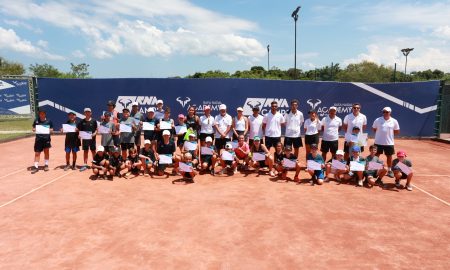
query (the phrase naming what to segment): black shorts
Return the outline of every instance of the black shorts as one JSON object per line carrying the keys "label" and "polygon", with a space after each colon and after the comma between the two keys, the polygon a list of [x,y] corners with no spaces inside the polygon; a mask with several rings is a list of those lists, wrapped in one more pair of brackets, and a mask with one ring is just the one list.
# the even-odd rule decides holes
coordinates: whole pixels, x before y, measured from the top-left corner
{"label": "black shorts", "polygon": [[207,136],[208,138],[208,136],[212,138],[213,142],[214,140],[214,133],[210,134],[206,133],[200,133],[199,138],[201,142],[204,142],[206,138]]}
{"label": "black shorts", "polygon": [[[246,132],[244,131],[237,131],[235,132],[239,135],[242,135]],[[238,140],[238,138],[234,133],[233,131],[233,137],[232,135],[233,140]],[[247,139],[248,135],[247,136],[246,134],[245,139]]]}
{"label": "black shorts", "polygon": [[268,150],[269,148],[269,151],[271,147],[277,148],[276,147],[276,146],[281,140],[281,138],[279,137],[271,137],[265,136],[265,144]]}
{"label": "black shorts", "polygon": [[319,134],[316,134],[312,135],[305,135],[305,145],[318,144],[319,142]]}
{"label": "black shorts", "polygon": [[300,137],[285,137],[284,140],[284,147],[289,146],[293,146],[295,148],[299,148],[303,146],[302,138]]}
{"label": "black shorts", "polygon": [[91,149],[89,150],[95,151],[96,149],[96,141],[94,137],[92,140],[82,140],[82,149],[85,150],[85,151]]}
{"label": "black shorts", "polygon": [[[348,142],[345,142],[344,145],[344,152],[346,153],[350,153],[349,148]],[[361,153],[364,152],[364,146],[361,146]]]}
{"label": "black shorts", "polygon": [[322,140],[321,142],[320,151],[323,153],[331,152],[332,153],[336,153],[336,152],[338,149],[338,140],[334,141],[326,141]]}
{"label": "black shorts", "polygon": [[366,171],[368,170],[364,171],[363,175],[367,177],[370,176],[374,177],[375,179],[378,175],[378,172],[375,170]]}
{"label": "black shorts", "polygon": [[148,140],[152,141],[157,139],[156,134],[154,131],[150,132],[145,132],[144,130],[144,140]]}
{"label": "black shorts", "polygon": [[207,163],[209,167],[210,166],[212,165],[212,155],[202,155],[201,158],[202,163]]}
{"label": "black shorts", "polygon": [[118,147],[120,144],[120,136],[116,135],[112,135],[114,145]]}
{"label": "black shorts", "polygon": [[127,150],[134,148],[134,143],[121,143],[120,146],[122,151]]}
{"label": "black shorts", "polygon": [[379,145],[375,144],[375,145],[377,148],[377,154],[383,154],[383,153],[388,156],[391,155],[393,155],[395,152],[394,145]]}
{"label": "black shorts", "polygon": [[51,140],[49,139],[47,140],[46,138],[45,140],[41,139],[36,139],[35,141],[34,148],[34,152],[41,152],[45,149],[51,148]]}
{"label": "black shorts", "polygon": [[230,141],[230,139],[226,138],[216,138],[215,141],[215,146],[218,152],[219,151],[222,149],[224,149],[226,143]]}
{"label": "black shorts", "polygon": [[139,145],[140,147],[141,143],[141,132],[137,132],[139,133],[136,133],[134,137],[135,139],[135,145]]}
{"label": "black shorts", "polygon": [[184,143],[184,136],[182,135],[178,136],[177,137],[177,146],[182,146]]}

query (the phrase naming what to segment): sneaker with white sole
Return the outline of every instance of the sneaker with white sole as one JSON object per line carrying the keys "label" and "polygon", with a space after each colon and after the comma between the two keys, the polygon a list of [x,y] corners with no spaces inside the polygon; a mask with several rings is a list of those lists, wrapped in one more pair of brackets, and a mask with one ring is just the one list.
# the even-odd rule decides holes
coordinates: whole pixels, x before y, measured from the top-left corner
{"label": "sneaker with white sole", "polygon": [[87,165],[83,165],[80,169],[79,171],[82,172],[88,169]]}
{"label": "sneaker with white sole", "polygon": [[38,168],[33,166],[31,169],[31,174],[34,174],[38,172],[40,170]]}
{"label": "sneaker with white sole", "polygon": [[387,174],[388,177],[393,178],[394,178],[394,174],[393,171],[389,171]]}
{"label": "sneaker with white sole", "polygon": [[44,166],[44,170],[45,172],[49,171],[49,166],[47,165]]}
{"label": "sneaker with white sole", "polygon": [[408,191],[412,191],[413,189],[414,188],[410,185],[407,185],[406,188]]}
{"label": "sneaker with white sole", "polygon": [[68,171],[71,167],[70,165],[66,165],[64,168],[64,171]]}
{"label": "sneaker with white sole", "polygon": [[359,180],[358,181],[357,186],[362,187],[363,185],[363,180],[361,179]]}

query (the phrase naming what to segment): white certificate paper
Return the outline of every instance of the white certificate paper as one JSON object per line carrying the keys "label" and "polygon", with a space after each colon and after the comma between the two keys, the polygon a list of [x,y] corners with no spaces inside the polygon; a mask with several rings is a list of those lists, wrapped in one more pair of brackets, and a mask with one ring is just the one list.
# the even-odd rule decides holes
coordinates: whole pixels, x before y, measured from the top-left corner
{"label": "white certificate paper", "polygon": [[132,131],[132,126],[130,125],[131,126],[124,124],[120,124],[120,132],[123,133],[131,133]]}
{"label": "white certificate paper", "polygon": [[361,146],[367,146],[368,134],[369,133],[361,133],[358,138],[358,145]]}
{"label": "white certificate paper", "polygon": [[195,142],[185,141],[184,144],[184,148],[189,151],[193,151],[197,149],[197,143]]}
{"label": "white certificate paper", "polygon": [[412,171],[410,167],[409,167],[405,164],[401,162],[398,162],[396,166],[399,168],[400,168],[401,171],[407,175],[409,175]]}
{"label": "white certificate paper", "polygon": [[182,135],[187,132],[187,127],[185,126],[175,126],[176,134],[178,135]]}
{"label": "white certificate paper", "polygon": [[310,170],[314,171],[317,170],[322,170],[322,168],[321,164],[313,160],[307,160],[307,169]]}
{"label": "white certificate paper", "polygon": [[153,131],[154,129],[155,128],[153,123],[147,122],[143,122],[143,130],[146,131]]}
{"label": "white certificate paper", "polygon": [[161,130],[165,130],[172,129],[172,126],[170,122],[162,121],[160,121],[160,128]]}
{"label": "white certificate paper", "polygon": [[284,158],[282,162],[283,166],[287,168],[295,168],[296,166],[296,161],[291,160],[286,158]]}
{"label": "white certificate paper", "polygon": [[109,134],[110,132],[110,128],[102,125],[99,125],[98,129],[98,133],[101,134]]}
{"label": "white certificate paper", "polygon": [[192,167],[182,162],[179,162],[179,167],[180,171],[187,172],[192,172]]}
{"label": "white certificate paper", "polygon": [[138,126],[140,123],[140,119],[139,118],[135,118],[133,119],[135,124],[136,125]]}
{"label": "white certificate paper", "polygon": [[80,138],[84,140],[91,140],[92,138],[92,132],[84,131],[80,131],[79,134]]}
{"label": "white certificate paper", "polygon": [[355,137],[355,135],[346,133],[345,136],[345,141],[354,143],[358,143],[359,138],[360,137],[356,135]]}
{"label": "white certificate paper", "polygon": [[343,163],[335,159],[333,159],[332,162],[332,167],[338,170],[346,170],[346,164]]}
{"label": "white certificate paper", "polygon": [[75,125],[67,124],[63,124],[63,132],[66,133],[71,133],[76,132],[76,127]]}
{"label": "white certificate paper", "polygon": [[201,154],[204,155],[213,155],[213,149],[212,149],[208,147],[201,147]]}
{"label": "white certificate paper", "polygon": [[254,152],[253,155],[252,159],[255,161],[265,161],[266,157],[264,153]]}
{"label": "white certificate paper", "polygon": [[364,163],[360,163],[356,161],[350,161],[350,171],[364,171],[365,169],[365,165]]}
{"label": "white certificate paper", "polygon": [[50,127],[47,125],[37,125],[35,126],[36,134],[50,134]]}
{"label": "white certificate paper", "polygon": [[379,170],[383,168],[383,164],[376,162],[372,161],[368,163],[368,170]]}
{"label": "white certificate paper", "polygon": [[163,154],[160,154],[159,157],[159,164],[172,164],[172,156],[168,156]]}
{"label": "white certificate paper", "polygon": [[230,161],[234,160],[233,156],[230,152],[224,151],[223,151],[221,155],[222,160],[229,161]]}

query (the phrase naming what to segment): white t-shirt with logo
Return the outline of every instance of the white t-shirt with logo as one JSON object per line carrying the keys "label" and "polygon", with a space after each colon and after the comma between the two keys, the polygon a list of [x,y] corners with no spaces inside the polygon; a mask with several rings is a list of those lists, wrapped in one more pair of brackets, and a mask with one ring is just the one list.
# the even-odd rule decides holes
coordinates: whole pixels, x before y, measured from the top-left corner
{"label": "white t-shirt with logo", "polygon": [[250,130],[249,133],[249,138],[252,139],[256,136],[258,136],[261,138],[263,135],[262,127],[263,117],[262,115],[257,115],[259,116],[255,117],[252,115],[248,117],[249,121]]}
{"label": "white t-shirt with logo", "polygon": [[201,125],[200,133],[211,134],[215,133],[214,132],[214,127],[213,129],[214,123],[214,117],[211,116],[211,114],[208,118],[206,115],[202,115],[200,118],[200,127]]}
{"label": "white t-shirt with logo", "polygon": [[322,137],[323,141],[335,141],[339,139],[339,129],[342,125],[342,119],[337,116],[336,116],[332,119],[328,116],[327,116],[322,119],[321,124],[323,128],[324,126],[324,132]]}
{"label": "white t-shirt with logo", "polygon": [[235,119],[235,127],[236,131],[245,131],[246,126],[245,125],[246,121],[245,123],[245,116],[242,116],[240,120],[236,117],[235,117],[234,121]]}
{"label": "white t-shirt with logo", "polygon": [[352,133],[352,130],[354,126],[358,126],[360,129],[361,134],[363,131],[363,129],[362,129],[364,125],[367,125],[367,119],[365,115],[361,113],[359,113],[356,117],[353,113],[349,113],[351,114],[346,115],[343,123],[347,125],[347,129],[346,134],[349,134],[345,137],[349,137]]}
{"label": "white t-shirt with logo", "polygon": [[382,145],[394,145],[394,130],[400,130],[400,128],[397,120],[391,117],[387,120],[384,119],[384,117],[378,117],[374,122],[372,126],[372,127],[376,129],[375,138],[375,144]]}
{"label": "white t-shirt with logo", "polygon": [[[214,123],[222,133],[226,131],[228,127],[232,125],[232,117],[228,114],[226,114],[223,116],[219,114],[219,115],[216,116],[214,120]],[[216,130],[215,136],[218,138],[220,138],[221,137],[220,133]],[[226,138],[229,138],[231,133],[231,128],[227,135],[226,133]]]}
{"label": "white t-shirt with logo", "polygon": [[311,120],[309,117],[304,123],[304,127],[306,130],[305,135],[313,135],[318,134],[321,128],[321,123],[317,118],[315,121],[311,121]]}
{"label": "white t-shirt with logo", "polygon": [[285,115],[286,126],[286,130],[285,135],[287,137],[293,138],[297,138],[301,136],[301,127],[304,121],[304,118],[303,113],[297,110],[295,114],[291,112]]}
{"label": "white t-shirt with logo", "polygon": [[277,112],[273,115],[271,111],[265,115],[263,119],[263,123],[266,124],[265,131],[265,136],[270,137],[281,137],[281,124],[285,123],[285,120],[281,113]]}

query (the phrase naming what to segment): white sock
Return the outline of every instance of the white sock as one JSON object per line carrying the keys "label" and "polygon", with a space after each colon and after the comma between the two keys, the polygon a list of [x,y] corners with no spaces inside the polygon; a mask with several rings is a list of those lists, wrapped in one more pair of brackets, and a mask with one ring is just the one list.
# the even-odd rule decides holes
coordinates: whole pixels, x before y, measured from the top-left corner
{"label": "white sock", "polygon": [[49,160],[45,160],[45,165],[48,166],[49,162]]}
{"label": "white sock", "polygon": [[391,171],[391,167],[388,167],[388,171]]}
{"label": "white sock", "polygon": [[40,164],[38,162],[34,162],[35,169],[36,168],[38,168],[38,164]]}

